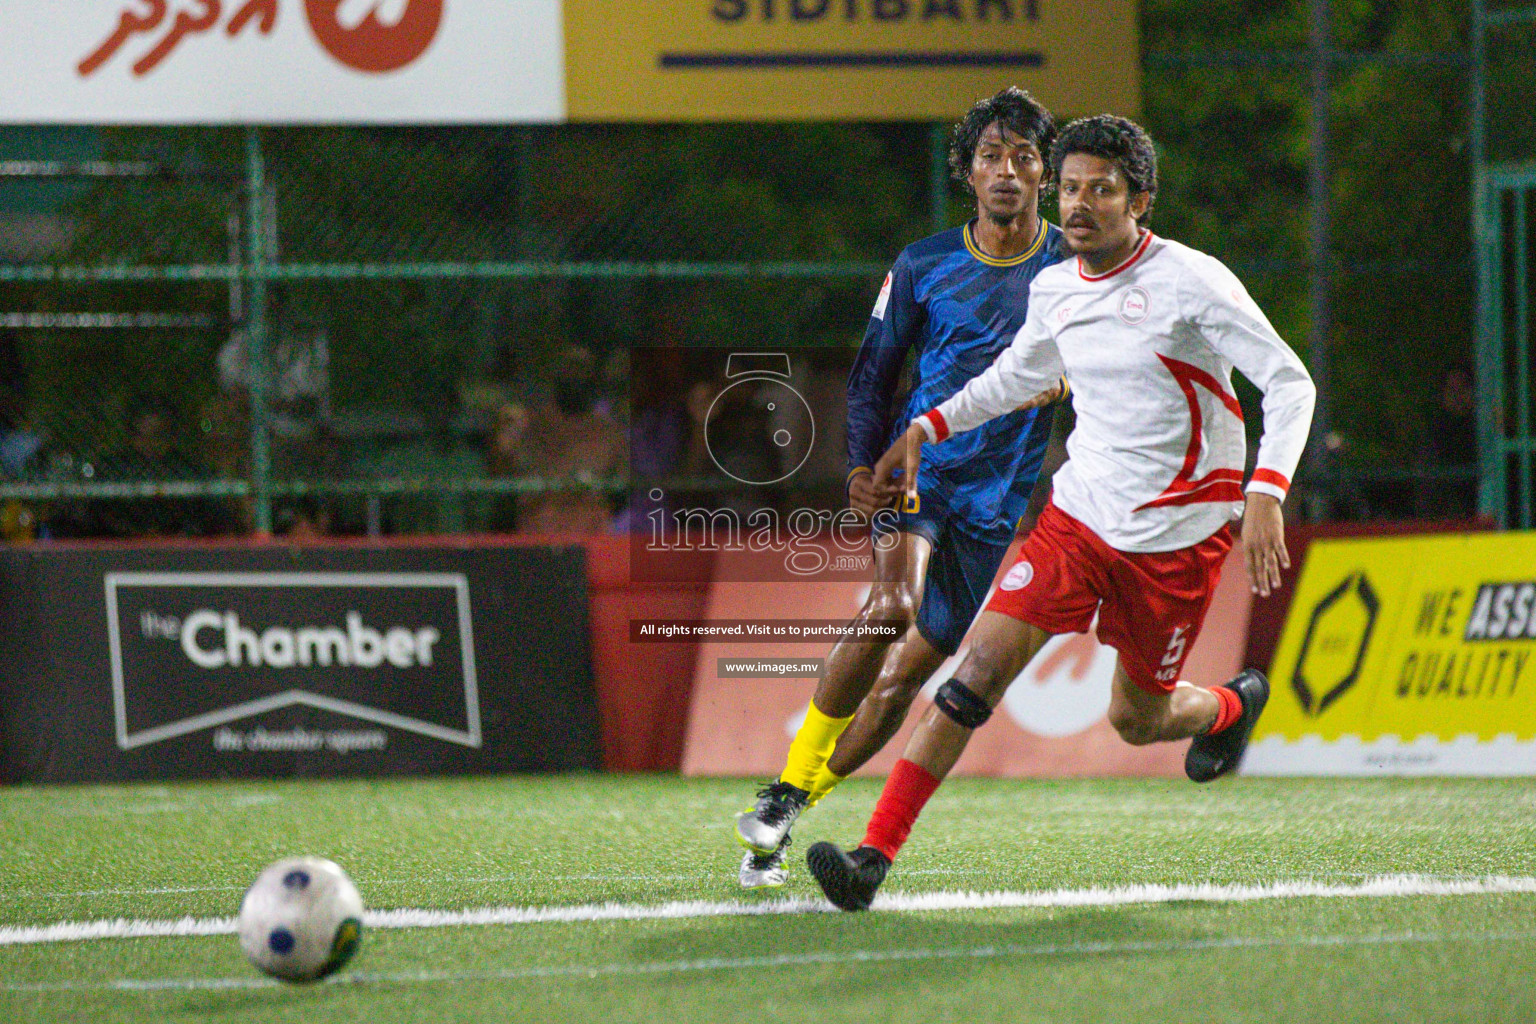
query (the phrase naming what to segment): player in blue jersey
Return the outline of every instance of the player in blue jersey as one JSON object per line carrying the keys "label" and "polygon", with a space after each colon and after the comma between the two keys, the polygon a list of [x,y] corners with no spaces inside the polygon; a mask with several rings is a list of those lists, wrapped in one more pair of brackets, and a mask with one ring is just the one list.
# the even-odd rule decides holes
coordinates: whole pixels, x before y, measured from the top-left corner
{"label": "player in blue jersey", "polygon": [[[913,417],[932,408],[989,367],[1025,322],[1030,285],[1038,271],[1058,261],[1059,230],[1038,215],[1040,191],[1049,182],[1045,159],[1056,132],[1051,114],[1028,93],[1012,87],[976,104],[953,130],[951,170],[976,198],[976,216],[968,224],[921,240],[903,249],[883,285],[848,382],[849,506],[872,519],[876,581],[856,622],[898,620],[907,626],[901,643],[839,641],[826,658],[826,670],[790,749],[781,778],[759,792],[756,806],[737,817],[738,840],[747,847],[738,878],[747,889],[782,885],[788,875],[783,863],[795,817],[873,756],[897,732],[922,684],[959,648],[1026,511],[1049,440],[1052,416],[1037,409],[1060,397],[1064,387],[945,446],[924,447],[916,504],[893,510],[876,495],[871,468]],[[909,394],[901,409],[891,409],[910,357]]]}

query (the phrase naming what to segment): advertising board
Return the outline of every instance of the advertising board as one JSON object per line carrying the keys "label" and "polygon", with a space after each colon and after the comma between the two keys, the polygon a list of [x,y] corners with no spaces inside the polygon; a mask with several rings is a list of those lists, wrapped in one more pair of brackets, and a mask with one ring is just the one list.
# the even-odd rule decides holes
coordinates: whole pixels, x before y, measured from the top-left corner
{"label": "advertising board", "polygon": [[564,119],[564,67],[560,0],[71,0],[67,3],[0,0],[0,19],[7,45],[0,63],[0,122],[117,124],[256,123],[405,123],[550,122]]}
{"label": "advertising board", "polygon": [[0,30],[7,43],[0,65],[0,123],[60,124],[547,123],[570,121],[951,120],[977,99],[1011,83],[1028,88],[1058,113],[1138,112],[1140,71],[1136,6],[1128,0],[576,0],[73,0],[68,3],[0,0]]}
{"label": "advertising board", "polygon": [[1135,4],[1117,0],[795,0],[566,0],[568,115],[571,120],[952,120],[977,100],[1011,83],[1028,89],[1054,111],[1079,114],[1109,111],[1134,116],[1140,105],[1140,59]]}
{"label": "advertising board", "polygon": [[[1182,776],[1185,742],[1133,747],[1123,742],[1106,718],[1117,654],[1088,633],[1054,637],[1012,684],[996,713],[973,737],[955,768],[955,774],[1005,777]],[[682,765],[684,775],[775,775],[783,768],[785,752],[806,711],[829,646],[752,639],[701,643]],[[869,594],[869,583],[833,582],[808,587],[799,583],[769,584],[747,566],[721,567],[705,613],[710,623],[781,617],[845,623],[856,614]],[[1206,622],[1185,664],[1185,677],[1206,686],[1227,680],[1240,671],[1251,603],[1240,540],[1229,555]],[[954,673],[970,649],[966,643],[936,671],[915,702],[904,727],[859,773],[881,775],[889,772],[937,687]],[[786,667],[794,659],[814,666],[815,672]],[[1011,566],[1018,543],[1001,567]]]}
{"label": "advertising board", "polygon": [[133,547],[22,548],[0,552],[0,679],[3,777],[12,781],[77,781],[181,777],[443,773],[596,768],[599,764],[596,703],[591,676],[584,553],[580,547],[404,548]]}
{"label": "advertising board", "polygon": [[1322,541],[1311,544],[1272,670],[1273,694],[1243,767],[1249,774],[1437,774],[1536,775],[1536,557],[1536,533],[1505,533]]}

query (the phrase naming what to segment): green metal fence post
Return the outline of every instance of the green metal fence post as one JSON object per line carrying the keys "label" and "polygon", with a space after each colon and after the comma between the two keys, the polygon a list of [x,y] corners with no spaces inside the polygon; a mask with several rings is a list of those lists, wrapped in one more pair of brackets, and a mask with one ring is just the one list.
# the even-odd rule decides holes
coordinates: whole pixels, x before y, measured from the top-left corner
{"label": "green metal fence post", "polygon": [[1310,331],[1308,365],[1316,387],[1316,401],[1310,441],[1310,460],[1313,470],[1329,482],[1324,493],[1327,508],[1334,504],[1333,457],[1327,438],[1332,429],[1331,345],[1332,339],[1332,264],[1330,230],[1330,109],[1333,60],[1335,56],[1331,42],[1331,0],[1311,0],[1309,7],[1310,91],[1309,234],[1309,281]]}
{"label": "green metal fence post", "polygon": [[247,256],[244,269],[247,280],[244,323],[249,386],[254,529],[259,536],[270,536],[272,526],[271,503],[271,477],[268,412],[268,371],[267,264],[265,218],[266,181],[259,127],[251,126],[246,129],[246,239]]}
{"label": "green metal fence post", "polygon": [[1476,285],[1474,345],[1476,396],[1475,416],[1480,478],[1478,504],[1480,514],[1493,517],[1504,527],[1506,510],[1502,454],[1499,450],[1498,410],[1500,395],[1499,296],[1497,280],[1501,257],[1495,220],[1499,210],[1490,197],[1486,161],[1486,14],[1484,0],[1471,0],[1472,42],[1469,149],[1472,168],[1471,223]]}
{"label": "green metal fence post", "polygon": [[930,159],[929,163],[930,207],[930,227],[934,234],[949,228],[949,198],[948,143],[946,127],[943,123],[935,123],[930,126]]}
{"label": "green metal fence post", "polygon": [[1529,257],[1527,211],[1531,190],[1513,190],[1514,205],[1511,226],[1514,247],[1513,278],[1513,322],[1511,335],[1514,341],[1514,358],[1515,436],[1518,440],[1516,477],[1519,485],[1519,527],[1528,530],[1533,527],[1532,462],[1530,399],[1530,372]]}

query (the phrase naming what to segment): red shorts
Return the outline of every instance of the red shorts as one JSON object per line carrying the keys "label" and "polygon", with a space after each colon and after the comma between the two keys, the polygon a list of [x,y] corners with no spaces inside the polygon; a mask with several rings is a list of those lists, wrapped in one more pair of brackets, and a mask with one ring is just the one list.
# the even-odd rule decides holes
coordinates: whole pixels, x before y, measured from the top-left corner
{"label": "red shorts", "polygon": [[1150,693],[1172,692],[1189,649],[1193,646],[1219,580],[1221,569],[1232,543],[1230,526],[1188,549],[1153,553],[1126,553],[1111,548],[1089,528],[1051,503],[1047,506],[986,608],[1034,625],[1052,634],[1087,632],[1097,611],[1099,641],[1118,650],[1121,664],[1131,681]]}

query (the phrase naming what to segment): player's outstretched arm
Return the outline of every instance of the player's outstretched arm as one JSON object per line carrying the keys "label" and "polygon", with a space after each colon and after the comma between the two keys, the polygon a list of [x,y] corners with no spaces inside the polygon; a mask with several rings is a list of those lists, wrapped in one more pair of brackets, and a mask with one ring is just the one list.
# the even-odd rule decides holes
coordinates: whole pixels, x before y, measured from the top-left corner
{"label": "player's outstretched arm", "polygon": [[994,363],[934,410],[924,416],[933,435],[931,441],[942,441],[951,434],[970,430],[992,419],[1022,408],[1034,408],[1057,400],[1065,393],[1062,362],[1054,341],[1036,305],[1032,301],[1025,323],[1009,346],[1000,353]]}
{"label": "player's outstretched arm", "polygon": [[[878,507],[888,504],[894,497],[905,496],[909,501],[915,499],[917,492],[917,477],[922,444],[941,441],[951,435],[944,420],[936,409],[912,421],[907,430],[888,450],[876,464],[870,483]],[[1016,406],[1020,410],[1035,409],[1062,400],[1071,391],[1067,382],[1062,376],[1056,383]],[[897,478],[894,472],[902,468],[903,478]]]}
{"label": "player's outstretched arm", "polygon": [[1041,392],[1018,406],[1019,412],[1043,407],[1064,400],[1070,393],[1070,387],[1064,375],[1055,386]]}

